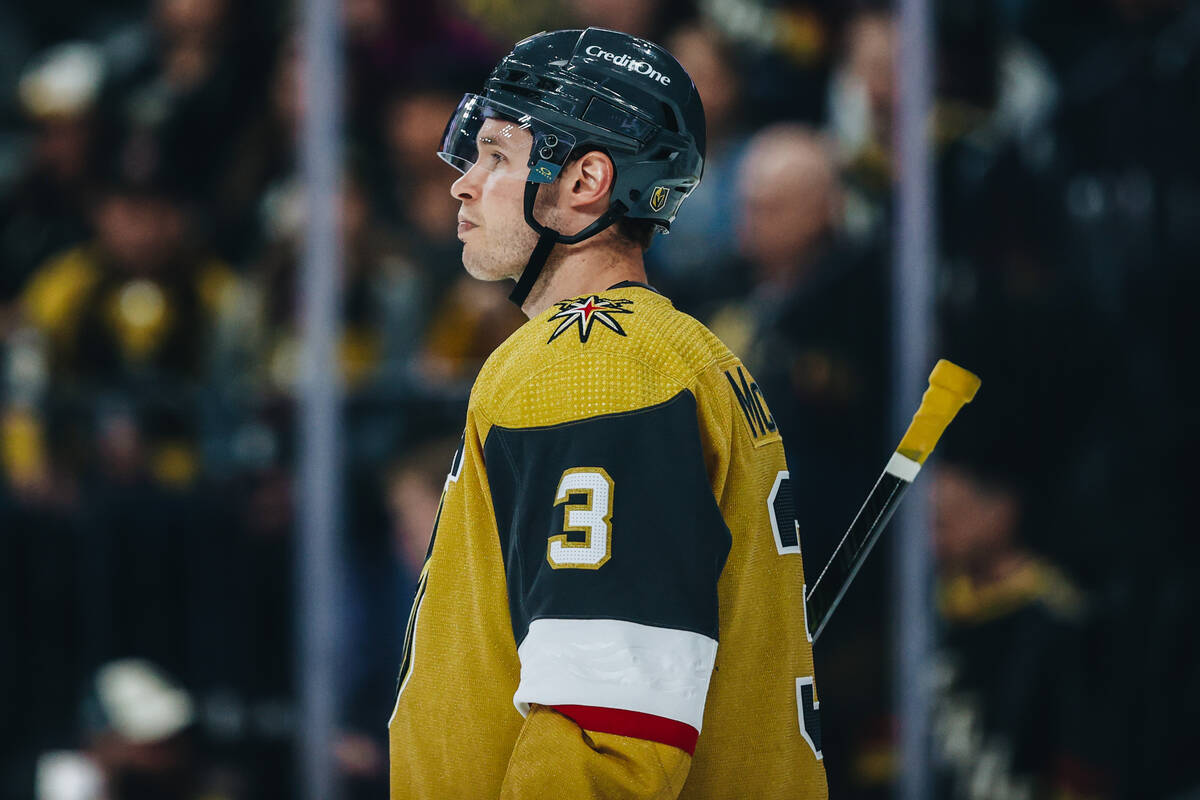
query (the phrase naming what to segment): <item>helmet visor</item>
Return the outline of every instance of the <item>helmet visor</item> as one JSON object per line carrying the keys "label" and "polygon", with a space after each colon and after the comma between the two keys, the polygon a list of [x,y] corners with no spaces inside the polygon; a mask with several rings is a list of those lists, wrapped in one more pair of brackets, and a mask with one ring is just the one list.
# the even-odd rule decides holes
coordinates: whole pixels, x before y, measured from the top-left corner
{"label": "helmet visor", "polygon": [[464,174],[479,160],[481,151],[488,157],[502,156],[512,160],[525,159],[529,168],[528,181],[550,183],[556,179],[575,144],[575,138],[570,134],[519,109],[479,95],[466,94],[448,123],[438,156]]}

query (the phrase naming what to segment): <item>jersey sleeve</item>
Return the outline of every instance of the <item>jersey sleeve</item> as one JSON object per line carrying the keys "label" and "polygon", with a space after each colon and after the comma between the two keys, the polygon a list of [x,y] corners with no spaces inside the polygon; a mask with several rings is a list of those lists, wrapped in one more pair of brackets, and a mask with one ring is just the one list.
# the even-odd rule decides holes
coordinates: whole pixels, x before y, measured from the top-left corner
{"label": "jersey sleeve", "polygon": [[505,568],[512,625],[522,672],[513,703],[525,714],[533,703],[554,708],[586,730],[651,740],[692,752],[699,733],[718,642],[718,582],[731,545],[730,533],[716,503],[705,466],[694,395],[685,390],[659,405],[551,426],[490,429],[484,451]]}
{"label": "jersey sleeve", "polygon": [[508,766],[500,796],[501,800],[523,800],[527,798],[565,797],[575,800],[606,800],[610,798],[653,798],[667,800],[679,797],[688,774],[692,759],[686,753],[655,741],[583,730],[574,722],[552,709],[535,704],[530,710]]}

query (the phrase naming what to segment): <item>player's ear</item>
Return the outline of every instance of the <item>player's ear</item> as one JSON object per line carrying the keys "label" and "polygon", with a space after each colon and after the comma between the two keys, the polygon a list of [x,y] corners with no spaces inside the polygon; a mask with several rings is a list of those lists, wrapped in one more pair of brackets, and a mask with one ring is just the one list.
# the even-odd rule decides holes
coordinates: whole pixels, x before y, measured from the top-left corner
{"label": "player's ear", "polygon": [[600,201],[606,201],[615,183],[615,168],[610,157],[597,149],[586,153],[575,163],[570,186],[571,204],[577,206],[588,206]]}

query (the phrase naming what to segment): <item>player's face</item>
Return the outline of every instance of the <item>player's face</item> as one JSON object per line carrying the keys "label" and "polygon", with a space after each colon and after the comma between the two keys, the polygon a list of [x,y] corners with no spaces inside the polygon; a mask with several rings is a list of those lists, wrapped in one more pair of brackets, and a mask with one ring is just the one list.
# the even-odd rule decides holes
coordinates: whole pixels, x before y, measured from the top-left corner
{"label": "player's face", "polygon": [[451,186],[451,194],[462,203],[458,218],[458,238],[464,243],[463,262],[469,274],[484,281],[518,277],[537,241],[537,235],[524,221],[523,200],[532,135],[511,122],[489,118],[483,124],[477,137],[478,157],[476,163]]}

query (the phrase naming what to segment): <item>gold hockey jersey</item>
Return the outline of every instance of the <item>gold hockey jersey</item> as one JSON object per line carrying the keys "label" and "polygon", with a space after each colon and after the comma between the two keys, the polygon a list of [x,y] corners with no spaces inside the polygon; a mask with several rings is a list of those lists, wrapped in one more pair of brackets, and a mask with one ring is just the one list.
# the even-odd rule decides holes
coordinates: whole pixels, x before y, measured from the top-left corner
{"label": "gold hockey jersey", "polygon": [[781,437],[763,395],[745,366],[709,331],[647,286],[625,282],[601,293],[560,302],[522,326],[488,360],[473,387],[462,445],[453,460],[410,619],[390,728],[391,798],[498,798],[529,707],[554,707],[586,729],[653,740],[693,753],[682,798],[826,798],[817,697],[803,601],[804,576],[796,517]]}

